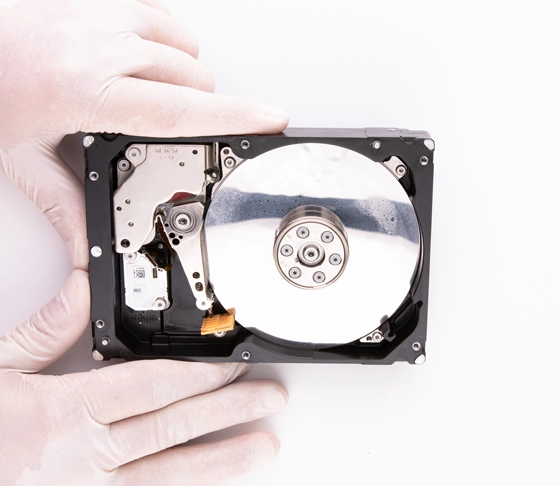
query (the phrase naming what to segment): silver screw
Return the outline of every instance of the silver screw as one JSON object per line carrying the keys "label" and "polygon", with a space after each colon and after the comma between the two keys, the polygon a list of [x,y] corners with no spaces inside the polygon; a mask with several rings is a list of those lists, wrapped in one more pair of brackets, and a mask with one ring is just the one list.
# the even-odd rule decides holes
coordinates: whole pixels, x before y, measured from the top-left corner
{"label": "silver screw", "polygon": [[328,231],[324,231],[321,236],[321,240],[326,243],[329,243],[333,241],[334,237],[332,233],[333,232]]}
{"label": "silver screw", "polygon": [[97,172],[93,171],[89,173],[89,179],[94,182],[98,180],[99,176],[99,174]]}
{"label": "silver screw", "polygon": [[226,333],[225,331],[218,331],[213,333],[214,335],[215,336],[219,338],[224,337]]}
{"label": "silver screw", "polygon": [[396,171],[397,175],[402,176],[406,174],[406,167],[403,165],[399,165],[398,167],[397,165]]}
{"label": "silver screw", "polygon": [[420,354],[415,360],[415,364],[420,365],[424,364],[426,360],[426,356],[424,354]]}
{"label": "silver screw", "polygon": [[298,237],[303,238],[307,238],[309,235],[309,229],[304,226],[303,226],[299,228],[298,229],[296,233]]}
{"label": "silver screw", "polygon": [[140,157],[141,153],[139,149],[135,147],[129,150],[126,155],[127,155],[127,158],[132,159],[136,159]]}
{"label": "silver screw", "polygon": [[233,168],[236,164],[236,160],[232,157],[227,157],[224,161],[224,163],[225,167],[229,169]]}
{"label": "silver screw", "polygon": [[86,149],[87,148],[92,145],[92,144],[94,141],[94,137],[90,135],[86,136],[85,136],[83,140],[83,145]]}
{"label": "silver screw", "polygon": [[175,227],[178,231],[182,231],[187,232],[191,230],[194,226],[194,220],[190,213],[184,212],[175,214],[173,222]]}
{"label": "silver screw", "polygon": [[102,254],[102,249],[98,246],[93,246],[90,251],[91,255],[96,258],[100,257]]}
{"label": "silver screw", "polygon": [[423,165],[427,165],[429,161],[428,157],[424,156],[423,155],[420,159],[420,164]]}
{"label": "silver screw", "polygon": [[293,251],[293,248],[289,245],[283,245],[280,250],[283,256],[288,256],[292,255]]}
{"label": "silver screw", "polygon": [[156,310],[162,310],[166,308],[167,304],[164,298],[157,298],[154,302],[155,311]]}
{"label": "silver screw", "polygon": [[250,146],[250,144],[248,140],[243,140],[241,143],[241,148],[244,149],[248,149]]}
{"label": "silver screw", "polygon": [[332,254],[329,258],[329,262],[333,265],[338,265],[340,264],[342,260],[339,254]]}
{"label": "silver screw", "polygon": [[381,144],[381,142],[379,141],[374,141],[372,145],[375,150],[378,150],[380,148]]}
{"label": "silver screw", "polygon": [[105,322],[102,320],[97,320],[95,323],[96,328],[101,329],[105,327]]}
{"label": "silver screw", "polygon": [[135,224],[131,221],[129,221],[128,224],[129,227],[133,227],[134,225]]}
{"label": "silver screw", "polygon": [[325,274],[322,272],[319,271],[314,273],[313,278],[314,282],[319,283],[321,283],[325,281]]}
{"label": "silver screw", "polygon": [[248,351],[243,351],[241,355],[242,359],[245,360],[249,360],[251,357],[251,353]]}
{"label": "silver screw", "polygon": [[131,253],[129,253],[125,254],[125,260],[127,260],[129,262],[134,262],[137,258],[137,253],[135,252]]}
{"label": "silver screw", "polygon": [[412,349],[415,351],[419,351],[421,348],[421,344],[417,342],[414,342],[412,345]]}
{"label": "silver screw", "polygon": [[433,151],[435,148],[435,144],[433,140],[431,139],[426,139],[425,141],[424,139],[424,144],[428,149]]}
{"label": "silver screw", "polygon": [[375,331],[372,336],[372,341],[378,343],[382,341],[383,340],[383,336],[381,332],[379,331]]}
{"label": "silver screw", "polygon": [[122,171],[126,171],[130,170],[131,166],[131,162],[126,159],[120,159],[118,163],[118,168]]}
{"label": "silver screw", "polygon": [[110,342],[110,338],[106,336],[102,338],[101,343],[102,345],[107,346]]}
{"label": "silver screw", "polygon": [[92,356],[94,360],[98,361],[102,361],[104,359],[100,352],[96,350],[95,349],[92,353]]}
{"label": "silver screw", "polygon": [[297,267],[293,267],[289,270],[289,274],[291,278],[296,279],[300,277],[301,275],[301,270]]}

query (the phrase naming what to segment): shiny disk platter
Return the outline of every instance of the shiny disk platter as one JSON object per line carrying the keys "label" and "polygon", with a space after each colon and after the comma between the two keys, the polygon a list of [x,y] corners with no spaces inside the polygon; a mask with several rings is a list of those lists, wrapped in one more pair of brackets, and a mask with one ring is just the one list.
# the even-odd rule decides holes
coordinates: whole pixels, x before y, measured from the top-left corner
{"label": "shiny disk platter", "polygon": [[[214,291],[225,307],[235,307],[237,320],[253,332],[295,342],[325,344],[347,343],[365,336],[387,316],[393,314],[406,297],[417,268],[420,253],[419,230],[413,207],[405,191],[394,176],[383,166],[354,151],[333,145],[306,143],[277,148],[241,164],[224,179],[217,189],[206,216],[206,231],[210,276]],[[287,228],[282,219],[294,215]],[[363,303],[368,304],[364,315]]]}
{"label": "shiny disk platter", "polygon": [[431,226],[434,141],[427,132],[372,128],[364,129],[290,129],[275,135],[157,139],[92,133],[84,138],[87,169],[85,178],[92,298],[92,323],[95,359],[137,359],[158,357],[196,361],[323,362],[386,364],[401,361],[419,364],[425,361]]}

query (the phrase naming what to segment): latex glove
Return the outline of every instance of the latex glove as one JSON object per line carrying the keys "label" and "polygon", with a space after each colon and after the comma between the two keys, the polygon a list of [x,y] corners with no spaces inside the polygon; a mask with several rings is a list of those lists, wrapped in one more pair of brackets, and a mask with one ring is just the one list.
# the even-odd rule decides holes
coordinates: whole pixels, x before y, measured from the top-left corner
{"label": "latex glove", "polygon": [[61,161],[55,149],[65,134],[79,132],[117,132],[137,135],[171,137],[182,136],[280,132],[287,126],[288,118],[283,110],[243,99],[212,94],[214,80],[208,70],[196,60],[198,46],[196,38],[169,14],[160,0],[22,0],[11,7],[0,7],[0,166],[43,210],[68,245],[74,266],[85,270],[87,263],[83,201],[78,183]]}
{"label": "latex glove", "polygon": [[282,407],[287,397],[282,385],[272,382],[250,382],[225,386],[247,368],[240,365],[209,365],[159,361],[128,363],[93,372],[57,377],[28,374],[45,368],[63,355],[89,325],[89,291],[86,271],[88,258],[82,185],[57,154],[56,147],[65,134],[77,131],[111,131],[141,135],[166,136],[280,131],[288,123],[284,113],[252,102],[210,94],[213,82],[207,70],[196,61],[196,39],[167,14],[161,3],[155,0],[65,1],[27,0],[0,9],[0,169],[13,179],[48,217],[69,248],[74,271],[60,294],[31,318],[0,339],[0,460],[4,484],[157,484],[205,484],[242,471],[274,455],[279,443],[269,434],[250,434],[216,444],[163,450],[206,432],[260,417]]}

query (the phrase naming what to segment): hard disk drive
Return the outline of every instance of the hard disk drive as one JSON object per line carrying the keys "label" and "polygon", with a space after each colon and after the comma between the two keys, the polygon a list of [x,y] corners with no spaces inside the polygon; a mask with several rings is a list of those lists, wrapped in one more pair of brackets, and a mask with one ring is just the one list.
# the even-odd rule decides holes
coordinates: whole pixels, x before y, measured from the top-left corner
{"label": "hard disk drive", "polygon": [[364,129],[288,129],[282,134],[160,139],[94,133],[85,137],[87,222],[90,254],[91,313],[95,359],[168,358],[195,361],[301,362],[387,364],[397,361],[421,363],[425,360],[431,224],[434,142],[427,132],[393,129],[370,128]]}

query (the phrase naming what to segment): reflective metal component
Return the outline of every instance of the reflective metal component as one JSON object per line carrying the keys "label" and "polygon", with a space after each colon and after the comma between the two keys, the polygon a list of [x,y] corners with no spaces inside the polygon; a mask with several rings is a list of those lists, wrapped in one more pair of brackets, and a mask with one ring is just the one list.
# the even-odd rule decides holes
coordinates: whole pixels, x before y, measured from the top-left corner
{"label": "reflective metal component", "polygon": [[103,253],[101,248],[98,246],[93,246],[90,251],[91,255],[96,258],[100,257],[102,254]]}
{"label": "reflective metal component", "polygon": [[[236,156],[233,152],[231,148],[226,146],[221,149],[219,153],[219,157],[221,162],[222,168],[222,181],[226,178],[232,170],[238,167],[246,160]],[[212,193],[215,193],[220,186],[222,182],[218,182],[212,189]]]}
{"label": "reflective metal component", "polygon": [[205,310],[210,308],[214,300],[213,295],[208,284],[208,267],[205,244],[202,235],[204,204],[197,202],[192,202],[173,206],[163,216],[158,216],[161,220],[164,231],[171,245],[178,255],[199,309]]}
{"label": "reflective metal component", "polygon": [[292,267],[289,271],[289,277],[293,279],[296,279],[300,277],[302,273],[300,268],[296,267]]}
{"label": "reflective metal component", "polygon": [[283,256],[289,256],[293,254],[293,247],[287,244],[281,247],[280,251]]}
{"label": "reflective metal component", "polygon": [[[212,288],[223,306],[227,308],[235,307],[237,321],[258,335],[270,335],[291,341],[321,344],[335,344],[352,342],[372,332],[372,324],[394,313],[408,293],[420,254],[420,241],[418,225],[410,199],[396,177],[386,166],[348,149],[326,144],[295,144],[276,149],[244,162],[225,174],[214,194],[207,213],[205,227]],[[330,256],[335,253],[344,258],[344,252],[326,249],[334,243],[324,243],[321,239],[323,228],[311,242],[312,233],[304,240],[294,234],[289,242],[280,242],[276,233],[283,218],[294,209],[309,205],[318,206],[335,213],[345,229],[350,255],[342,275],[333,284],[310,290],[297,287],[304,275],[295,280],[279,271],[275,259],[296,258],[300,245],[312,242],[322,246],[327,255],[320,269],[326,276],[325,265],[340,269],[342,265],[330,265]],[[320,268],[298,264],[297,268],[310,270],[310,285],[320,286],[311,279]],[[292,256],[284,257],[279,250],[287,243],[294,249]],[[403,163],[395,156],[395,167]],[[278,240],[277,253],[271,246]],[[287,271],[297,266],[287,264]]]}
{"label": "reflective metal component", "polygon": [[85,136],[83,140],[83,145],[86,149],[87,148],[92,145],[92,144],[94,141],[94,137],[90,135],[86,136]]}
{"label": "reflective metal component", "polygon": [[123,171],[124,172],[128,171],[131,169],[132,165],[129,160],[128,160],[124,158],[119,160],[117,165],[119,170]]}
{"label": "reflective metal component", "polygon": [[[349,250],[344,227],[339,218],[331,210],[318,206],[302,206],[292,210],[280,221],[273,252],[276,264],[281,274],[289,282],[301,288],[310,289],[318,289],[333,283],[342,275],[349,257]],[[330,254],[342,255],[340,265],[334,267],[330,262]],[[295,254],[286,255],[282,250],[290,242],[296,249]]]}
{"label": "reflective metal component", "polygon": [[[146,240],[153,238],[155,215],[158,205],[168,202],[177,194],[203,194],[207,183],[206,166],[207,153],[211,147],[200,145],[177,145],[137,144],[127,148],[126,157],[134,166],[134,173],[126,179],[114,193],[114,208],[122,208],[114,211],[116,251],[122,253],[139,250]],[[128,246],[121,243],[128,240]]]}
{"label": "reflective metal component", "polygon": [[104,359],[103,355],[96,350],[95,349],[92,353],[92,355],[93,359],[97,361],[101,361]]}
{"label": "reflective metal component", "polygon": [[401,176],[401,177],[405,175],[407,171],[405,166],[403,165],[399,165],[398,167],[397,165],[395,172],[396,170],[397,175]]}
{"label": "reflective metal component", "polygon": [[428,149],[433,151],[435,148],[435,142],[431,139],[426,139],[425,141],[424,139],[424,144]]}
{"label": "reflective metal component", "polygon": [[251,357],[251,353],[248,351],[244,351],[241,356],[242,356],[243,361],[244,360],[249,360]]}
{"label": "reflective metal component", "polygon": [[426,360],[426,356],[424,354],[420,354],[415,360],[415,364],[420,365],[424,364]]}
{"label": "reflective metal component", "polygon": [[227,157],[224,161],[224,166],[229,169],[233,168],[236,164],[236,160],[232,157]]}
{"label": "reflective metal component", "polygon": [[301,263],[306,266],[311,267],[317,266],[323,262],[324,258],[324,251],[323,247],[313,243],[308,243],[301,246],[298,252],[298,257]]}
{"label": "reflective metal component", "polygon": [[421,348],[421,344],[417,342],[414,342],[412,345],[412,349],[415,351],[419,351]]}
{"label": "reflective metal component", "polygon": [[402,178],[406,173],[407,171],[406,167],[401,160],[397,157],[392,157],[387,161],[382,162],[383,165],[398,179]]}
{"label": "reflective metal component", "polygon": [[105,346],[107,346],[110,342],[110,338],[106,336],[104,336],[101,340],[101,344]]}
{"label": "reflective metal component", "polygon": [[313,281],[317,283],[324,283],[326,279],[326,277],[324,273],[320,271],[313,273]]}
{"label": "reflective metal component", "polygon": [[135,146],[132,146],[127,150],[126,155],[129,160],[136,162],[135,165],[136,165],[140,162],[140,158],[144,159],[145,153],[140,150],[141,149]]}
{"label": "reflective metal component", "polygon": [[335,253],[333,253],[329,258],[329,263],[331,263],[333,265],[340,265],[341,261],[342,263],[342,258],[339,254]]}
{"label": "reflective metal component", "polygon": [[384,340],[383,334],[378,330],[375,330],[372,332],[360,339],[360,342],[365,343],[379,343]]}
{"label": "reflective metal component", "polygon": [[215,337],[221,338],[225,336],[226,335],[226,331],[218,331],[213,333]]}
{"label": "reflective metal component", "polygon": [[96,181],[99,179],[99,174],[97,172],[93,171],[89,173],[89,178],[90,180],[95,182]]}
{"label": "reflective metal component", "polygon": [[429,161],[428,157],[424,156],[423,155],[420,159],[420,164],[423,165],[427,165]]}
{"label": "reflective metal component", "polygon": [[162,298],[156,298],[153,305],[154,310],[161,310],[159,311],[166,309],[169,305],[166,299]]}
{"label": "reflective metal component", "polygon": [[173,208],[169,213],[167,220],[169,223],[171,228],[178,233],[185,234],[191,231],[195,228],[196,224],[196,216],[192,214],[187,205],[181,205]]}
{"label": "reflective metal component", "polygon": [[105,327],[105,322],[102,320],[97,320],[95,323],[96,328],[101,329]]}
{"label": "reflective metal component", "polygon": [[378,150],[381,146],[381,142],[379,141],[374,141],[372,145],[375,150]]}
{"label": "reflective metal component", "polygon": [[158,270],[147,257],[140,253],[133,252],[123,255],[125,294],[125,302],[127,306],[136,311],[151,310],[164,310],[169,307],[168,284],[168,276],[167,272]]}
{"label": "reflective metal component", "polygon": [[250,146],[250,142],[247,140],[243,140],[241,143],[241,148],[244,149],[248,149]]}

